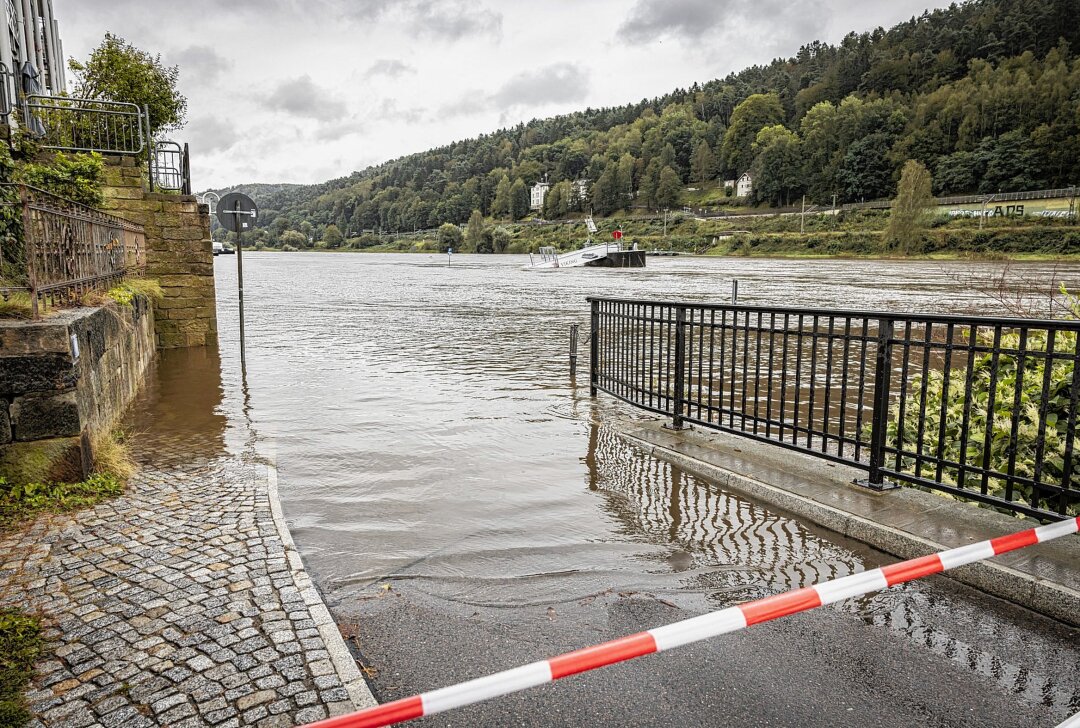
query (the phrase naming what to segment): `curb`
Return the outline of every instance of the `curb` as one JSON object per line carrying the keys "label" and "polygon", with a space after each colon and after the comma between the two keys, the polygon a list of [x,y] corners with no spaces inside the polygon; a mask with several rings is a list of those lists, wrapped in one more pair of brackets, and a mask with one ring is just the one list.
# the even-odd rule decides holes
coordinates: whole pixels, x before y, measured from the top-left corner
{"label": "curb", "polygon": [[278,493],[276,465],[271,458],[267,463],[268,497],[274,523],[282,543],[294,583],[301,594],[330,656],[331,661],[353,704],[357,710],[372,707],[378,704],[373,696],[320,593],[307,573],[283,515]]}
{"label": "curb", "polygon": [[[938,543],[839,509],[756,479],[752,477],[708,463],[631,434],[617,425],[614,429],[619,436],[658,458],[766,504],[786,510],[825,528],[862,542],[901,559],[911,559],[940,551],[948,547]],[[1063,585],[1037,578],[1007,566],[991,562],[979,562],[962,567],[947,574],[952,578],[994,596],[1022,606],[1075,627],[1080,626],[1080,592]]]}

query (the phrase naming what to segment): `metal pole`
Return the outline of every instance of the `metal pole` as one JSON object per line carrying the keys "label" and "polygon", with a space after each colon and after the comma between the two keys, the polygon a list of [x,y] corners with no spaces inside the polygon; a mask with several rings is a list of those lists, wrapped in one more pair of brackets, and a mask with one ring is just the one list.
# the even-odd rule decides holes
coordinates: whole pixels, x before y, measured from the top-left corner
{"label": "metal pole", "polygon": [[672,425],[672,429],[678,430],[684,428],[683,411],[685,392],[685,362],[686,310],[683,306],[676,309],[675,370],[675,380]]}
{"label": "metal pole", "polygon": [[732,285],[732,305],[736,305],[738,298],[738,280],[733,278]]}
{"label": "metal pole", "polygon": [[237,231],[237,248],[236,252],[237,264],[239,315],[240,350],[242,371],[246,373],[245,338],[245,323],[244,314],[242,252],[243,242],[240,209],[240,203],[237,199],[234,203],[234,208]]}
{"label": "metal pole", "polygon": [[571,378],[576,377],[576,369],[578,342],[578,337],[579,325],[575,323],[570,326],[570,351],[569,355],[570,371]]}
{"label": "metal pole", "polygon": [[590,397],[597,397],[597,390],[599,366],[598,358],[599,350],[599,301],[594,300],[591,302],[590,323]]}
{"label": "metal pole", "polygon": [[804,234],[806,209],[805,200],[805,194],[802,197],[802,207],[800,221],[800,234]]}
{"label": "metal pole", "polygon": [[891,376],[891,340],[893,336],[893,320],[887,318],[878,320],[878,331],[874,381],[873,410],[871,426],[870,461],[868,480],[855,482],[875,490],[886,490],[897,486],[890,483],[885,483],[881,469],[884,464],[886,439],[888,430],[888,425]]}

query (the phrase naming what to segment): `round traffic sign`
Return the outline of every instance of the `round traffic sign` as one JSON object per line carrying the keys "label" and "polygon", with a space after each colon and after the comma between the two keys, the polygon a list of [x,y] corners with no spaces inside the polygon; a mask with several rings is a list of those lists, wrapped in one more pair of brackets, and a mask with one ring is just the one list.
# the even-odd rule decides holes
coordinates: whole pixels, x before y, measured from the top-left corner
{"label": "round traffic sign", "polygon": [[620,240],[623,236],[623,235],[622,231],[617,229],[618,230],[613,231],[612,235],[615,240]]}
{"label": "round traffic sign", "polygon": [[237,192],[231,192],[220,198],[216,208],[216,215],[219,222],[226,230],[238,233],[252,231],[259,210],[253,200],[245,194]]}

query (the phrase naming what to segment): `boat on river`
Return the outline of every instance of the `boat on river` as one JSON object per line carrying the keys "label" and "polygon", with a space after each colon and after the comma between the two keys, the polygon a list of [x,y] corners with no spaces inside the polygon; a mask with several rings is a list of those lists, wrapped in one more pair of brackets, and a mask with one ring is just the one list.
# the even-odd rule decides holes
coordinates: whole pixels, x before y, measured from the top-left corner
{"label": "boat on river", "polygon": [[540,248],[537,254],[530,254],[530,264],[524,267],[525,270],[551,270],[564,268],[589,267],[645,268],[645,252],[634,249],[626,250],[618,242],[592,245],[573,251],[560,254],[554,247],[548,246]]}

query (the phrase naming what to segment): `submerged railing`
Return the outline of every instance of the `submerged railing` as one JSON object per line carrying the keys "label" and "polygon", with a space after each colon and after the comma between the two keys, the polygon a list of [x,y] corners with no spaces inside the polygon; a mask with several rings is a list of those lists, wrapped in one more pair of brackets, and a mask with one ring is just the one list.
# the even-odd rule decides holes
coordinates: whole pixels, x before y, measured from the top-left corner
{"label": "submerged railing", "polygon": [[145,233],[143,227],[123,219],[28,186],[5,184],[0,186],[0,259],[5,277],[17,276],[17,280],[0,283],[0,296],[7,298],[16,293],[29,293],[34,318],[38,316],[42,307],[75,301],[88,291],[103,288],[145,268]]}
{"label": "submerged railing", "polygon": [[1050,519],[1080,512],[1080,445],[1077,441],[1077,400],[1080,393],[1080,322],[725,305],[591,298],[591,392],[605,392],[642,409],[671,417],[675,428],[692,422],[867,470],[866,486],[882,488],[892,481],[929,488],[1028,515]]}

